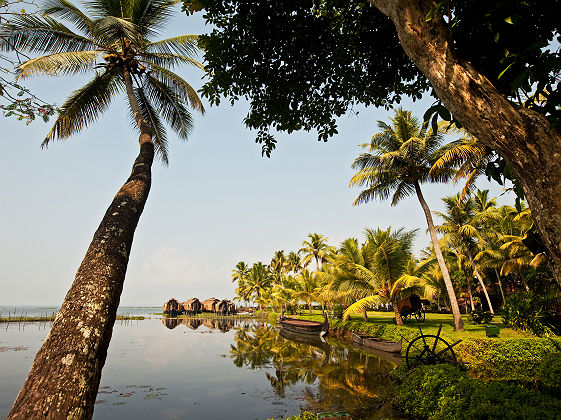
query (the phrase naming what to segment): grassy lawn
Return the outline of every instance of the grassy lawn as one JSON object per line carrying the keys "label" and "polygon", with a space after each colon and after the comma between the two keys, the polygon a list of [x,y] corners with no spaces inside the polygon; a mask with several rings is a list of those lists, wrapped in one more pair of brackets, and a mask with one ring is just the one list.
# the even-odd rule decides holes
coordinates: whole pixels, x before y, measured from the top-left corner
{"label": "grassy lawn", "polygon": [[[452,314],[438,313],[427,313],[425,322],[421,323],[420,326],[425,334],[436,334],[441,323],[442,325],[441,336],[445,337],[453,342],[460,339],[464,340],[470,338],[486,338],[485,328],[484,324],[475,324],[470,321],[467,315],[462,315],[462,319],[464,323],[464,331],[460,332],[453,331],[453,321]],[[375,324],[390,325],[395,325],[394,312],[367,311],[368,321],[364,321],[363,316],[356,314],[350,316],[349,321]],[[493,340],[505,340],[510,339],[535,337],[533,334],[512,329],[503,324],[500,316],[496,316],[491,323],[499,326],[501,335]],[[312,317],[307,310],[302,312],[301,318],[315,319],[319,321],[324,320],[319,310],[313,311]],[[418,323],[413,319],[402,327],[418,332]]]}

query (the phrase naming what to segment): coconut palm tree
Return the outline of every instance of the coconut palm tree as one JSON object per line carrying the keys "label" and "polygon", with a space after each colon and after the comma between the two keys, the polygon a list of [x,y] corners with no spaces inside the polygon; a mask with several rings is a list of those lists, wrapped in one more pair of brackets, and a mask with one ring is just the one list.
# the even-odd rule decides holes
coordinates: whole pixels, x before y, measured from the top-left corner
{"label": "coconut palm tree", "polygon": [[404,291],[420,288],[424,283],[420,276],[422,272],[414,269],[418,265],[412,258],[411,249],[415,231],[406,232],[402,229],[392,232],[389,228],[385,230],[365,229],[366,243],[361,247],[355,238],[346,239],[341,245],[335,271],[331,285],[333,289],[345,293],[356,301],[343,312],[346,319],[352,312],[361,312],[367,320],[366,309],[373,304],[378,305],[389,301],[393,304],[397,325],[403,325],[396,303]]}
{"label": "coconut palm tree", "polygon": [[308,305],[309,313],[312,314],[312,303],[318,299],[318,289],[319,285],[318,280],[315,275],[315,273],[311,272],[307,269],[304,269],[299,275],[295,277],[296,284],[295,285],[295,298],[305,301]]}
{"label": "coconut palm tree", "polygon": [[293,274],[297,274],[302,268],[302,262],[300,257],[298,253],[291,251],[286,258],[286,262],[285,262],[287,270],[289,272]]}
{"label": "coconut palm tree", "polygon": [[91,417],[123,285],[134,233],[150,189],[152,164],[155,152],[165,164],[168,160],[165,121],[180,138],[186,139],[192,126],[191,107],[200,112],[205,111],[196,91],[172,70],[181,65],[193,65],[202,69],[202,65],[192,58],[197,46],[197,36],[185,35],[158,41],[152,40],[171,15],[176,4],[176,0],[91,0],[84,3],[87,14],[66,0],[47,0],[43,5],[43,16],[21,14],[0,29],[0,50],[16,49],[38,55],[20,65],[17,71],[19,79],[37,75],[69,75],[91,71],[96,73],[88,83],[70,94],[42,145],[47,147],[53,140],[64,139],[76,134],[100,117],[117,95],[125,93],[135,126],[139,133],[140,152],[133,166],[131,176],[117,193],[96,233],[51,329],[36,357],[29,375],[15,402],[9,418],[33,418],[46,415],[53,418],[86,418]]}
{"label": "coconut palm tree", "polygon": [[428,228],[438,263],[440,267],[450,300],[454,319],[454,329],[459,330],[464,329],[453,285],[440,248],[438,242],[430,209],[427,204],[422,193],[420,185],[424,182],[442,182],[450,179],[455,171],[445,168],[434,174],[430,174],[431,168],[442,154],[441,146],[444,140],[441,133],[433,131],[424,127],[417,118],[411,116],[411,112],[399,108],[395,112],[391,125],[379,120],[378,125],[381,131],[372,137],[371,142],[362,146],[370,150],[366,153],[361,154],[353,163],[352,167],[359,170],[351,179],[350,186],[366,187],[354,201],[353,205],[360,205],[374,199],[385,200],[392,197],[392,205],[396,205],[400,200],[412,194],[416,194],[426,217]]}
{"label": "coconut palm tree", "polygon": [[482,191],[477,190],[476,198],[470,197],[462,201],[459,194],[443,198],[446,208],[446,213],[437,212],[438,215],[443,218],[444,223],[436,227],[437,230],[446,234],[442,242],[455,241],[460,243],[463,251],[470,263],[474,275],[477,279],[485,296],[490,312],[494,314],[494,310],[482,276],[474,260],[474,255],[477,255],[478,249],[483,248],[484,240],[480,232],[484,227],[487,221],[495,217],[496,213],[495,205],[496,199],[488,200],[488,190]]}
{"label": "coconut palm tree", "polygon": [[302,243],[303,247],[297,252],[302,254],[302,267],[307,267],[312,260],[315,260],[316,264],[316,270],[319,271],[322,264],[329,261],[330,255],[335,249],[327,244],[327,238],[320,234],[314,233],[308,235],[310,241],[303,241]]}

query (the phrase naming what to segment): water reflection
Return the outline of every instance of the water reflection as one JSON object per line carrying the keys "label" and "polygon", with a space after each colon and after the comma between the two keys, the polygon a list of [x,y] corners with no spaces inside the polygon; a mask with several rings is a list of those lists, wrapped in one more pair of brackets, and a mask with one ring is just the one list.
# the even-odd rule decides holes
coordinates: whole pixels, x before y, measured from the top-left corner
{"label": "water reflection", "polygon": [[395,363],[368,352],[364,349],[357,349],[333,339],[324,340],[319,337],[302,336],[281,331],[264,324],[242,326],[235,334],[235,342],[231,345],[230,356],[237,367],[246,367],[252,369],[267,368],[265,375],[276,394],[283,397],[288,388],[297,384],[306,384],[303,399],[305,403],[303,408],[314,412],[343,410],[351,412],[354,418],[367,418],[392,417],[391,413],[381,413],[383,401],[381,391],[386,387],[389,380],[388,373],[395,367]]}
{"label": "water reflection", "polygon": [[182,324],[187,326],[189,329],[196,330],[202,325],[210,329],[217,330],[225,333],[231,330],[237,323],[241,322],[240,320],[232,319],[200,318],[182,318],[162,317],[162,323],[169,329],[173,329]]}

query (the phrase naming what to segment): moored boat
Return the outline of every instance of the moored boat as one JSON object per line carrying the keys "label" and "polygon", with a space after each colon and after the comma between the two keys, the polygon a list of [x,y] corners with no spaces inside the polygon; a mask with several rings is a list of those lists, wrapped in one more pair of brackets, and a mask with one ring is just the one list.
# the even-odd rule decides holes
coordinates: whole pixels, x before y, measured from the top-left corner
{"label": "moored boat", "polygon": [[371,347],[378,350],[393,353],[400,353],[402,348],[402,340],[396,341],[385,340],[379,337],[371,336],[367,335],[357,334],[353,332],[352,335],[353,340],[355,343],[363,345],[367,347]]}
{"label": "moored boat", "polygon": [[299,334],[320,335],[324,335],[328,332],[329,324],[326,316],[324,313],[325,322],[312,321],[293,318],[289,318],[282,316],[278,321],[282,328],[288,331]]}

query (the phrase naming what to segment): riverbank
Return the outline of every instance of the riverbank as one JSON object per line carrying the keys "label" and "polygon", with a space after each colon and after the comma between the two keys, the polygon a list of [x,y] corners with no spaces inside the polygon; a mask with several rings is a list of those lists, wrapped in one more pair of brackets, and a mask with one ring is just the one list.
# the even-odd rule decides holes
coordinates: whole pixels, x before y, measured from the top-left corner
{"label": "riverbank", "polygon": [[[442,324],[440,336],[450,343],[463,340],[453,348],[460,366],[444,365],[423,366],[409,371],[403,362],[394,372],[395,386],[388,396],[394,406],[400,408],[405,414],[420,418],[443,419],[524,419],[528,418],[553,419],[561,418],[561,338],[557,337],[542,338],[508,328],[496,321],[500,329],[499,337],[486,337],[484,325],[474,324],[465,319],[465,330],[461,332],[454,331],[451,316],[443,314],[427,314],[427,322],[419,324],[424,334],[436,334]],[[330,335],[350,340],[352,331],[391,340],[404,340],[404,354],[408,343],[420,334],[419,326],[416,322],[403,326],[395,325],[392,314],[381,312],[369,312],[367,322],[357,316],[345,321],[330,318]],[[321,313],[317,312],[311,315],[302,313],[299,318],[322,321]],[[275,319],[278,314],[269,314],[268,319]]]}

